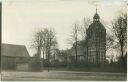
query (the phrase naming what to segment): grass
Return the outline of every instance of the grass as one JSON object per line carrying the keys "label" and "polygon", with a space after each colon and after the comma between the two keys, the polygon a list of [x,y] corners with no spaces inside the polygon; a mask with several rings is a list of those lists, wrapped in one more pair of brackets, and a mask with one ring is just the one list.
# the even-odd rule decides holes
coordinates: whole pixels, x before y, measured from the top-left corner
{"label": "grass", "polygon": [[[111,67],[106,66],[102,67],[69,67],[71,68],[67,67],[63,68],[65,67],[51,67],[50,70],[54,70],[59,71],[57,70],[61,71],[63,70],[64,71],[75,71],[88,72],[105,72],[118,73],[127,73],[127,70],[125,68],[119,67]],[[49,68],[44,67],[46,68],[42,68],[46,70]]]}
{"label": "grass", "polygon": [[102,80],[109,81],[107,80],[112,81],[110,80],[115,81],[125,81],[127,76],[126,77],[126,73],[117,73],[101,72],[85,72],[69,71],[54,71],[46,72],[48,71],[38,72],[24,72],[8,71],[2,71],[2,80],[6,81],[10,80],[11,81],[36,81],[49,80],[53,80],[57,81],[60,80],[58,81],[63,80],[89,80],[93,81],[97,80],[98,81]]}

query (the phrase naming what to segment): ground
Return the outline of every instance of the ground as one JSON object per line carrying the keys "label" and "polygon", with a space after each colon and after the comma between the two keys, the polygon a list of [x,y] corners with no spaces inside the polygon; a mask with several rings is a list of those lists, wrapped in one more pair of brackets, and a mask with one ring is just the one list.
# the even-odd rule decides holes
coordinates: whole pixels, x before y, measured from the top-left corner
{"label": "ground", "polygon": [[109,81],[107,80],[111,81],[109,80],[120,81],[125,81],[127,77],[126,74],[127,73],[117,73],[101,72],[86,72],[70,71],[54,71],[46,72],[48,71],[36,72],[24,72],[8,71],[2,71],[2,80],[3,80],[20,81],[18,80],[22,81],[26,81],[30,80],[30,81],[34,80],[38,81],[47,80],[52,80],[56,81],[65,80],[93,80],[91,81],[98,80],[104,80]]}

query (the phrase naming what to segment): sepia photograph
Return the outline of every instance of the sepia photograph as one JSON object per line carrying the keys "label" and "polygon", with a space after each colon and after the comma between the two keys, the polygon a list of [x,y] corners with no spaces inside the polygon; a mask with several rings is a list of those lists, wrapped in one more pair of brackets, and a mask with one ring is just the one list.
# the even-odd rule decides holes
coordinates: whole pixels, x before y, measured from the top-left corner
{"label": "sepia photograph", "polygon": [[1,44],[1,58],[0,73],[0,77],[1,81],[127,81],[127,4],[126,0],[4,0],[0,1],[0,12]]}

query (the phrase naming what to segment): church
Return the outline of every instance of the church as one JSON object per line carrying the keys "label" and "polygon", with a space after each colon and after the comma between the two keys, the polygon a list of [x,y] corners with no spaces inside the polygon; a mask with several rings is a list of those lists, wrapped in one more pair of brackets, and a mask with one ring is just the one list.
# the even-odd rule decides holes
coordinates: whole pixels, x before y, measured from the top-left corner
{"label": "church", "polygon": [[[96,8],[96,13],[94,14],[93,21],[89,26],[87,30],[86,29],[86,33],[87,35],[86,40],[76,42],[78,43],[77,48],[77,62],[79,62],[83,61],[85,63],[89,63],[89,65],[104,65],[106,60],[106,30],[102,23],[100,21],[100,17],[98,13],[97,14],[97,10]],[[69,56],[69,60],[73,63],[75,60],[76,62],[76,56],[74,46],[72,48],[68,50]]]}
{"label": "church", "polygon": [[105,63],[106,58],[105,54],[106,56],[106,31],[105,27],[101,24],[100,19],[100,17],[98,13],[97,14],[97,10],[96,8],[96,12],[93,18],[93,23],[91,24],[90,25],[86,32],[87,32],[87,61],[94,64],[100,65]]}

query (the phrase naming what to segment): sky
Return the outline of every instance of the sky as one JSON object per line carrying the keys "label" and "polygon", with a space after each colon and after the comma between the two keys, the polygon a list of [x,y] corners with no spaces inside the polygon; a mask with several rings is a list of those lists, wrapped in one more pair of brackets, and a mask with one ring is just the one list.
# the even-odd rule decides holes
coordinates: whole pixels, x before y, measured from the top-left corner
{"label": "sky", "polygon": [[96,6],[98,10],[98,14],[99,14],[101,19],[105,21],[107,25],[109,25],[111,21],[117,17],[119,13],[119,11],[121,11],[125,10],[125,2],[121,0],[3,0],[2,3],[2,43],[17,44],[21,45],[25,45],[30,53],[31,56],[33,53],[31,49],[30,48],[30,43],[32,39],[34,31],[45,27],[51,27],[55,29],[57,37],[57,40],[59,45],[59,49],[66,49],[71,47],[68,44],[68,39],[70,35],[72,27],[72,25],[75,21],[79,21],[82,22],[83,18],[90,18],[92,21],[93,15],[94,15],[96,11]]}

